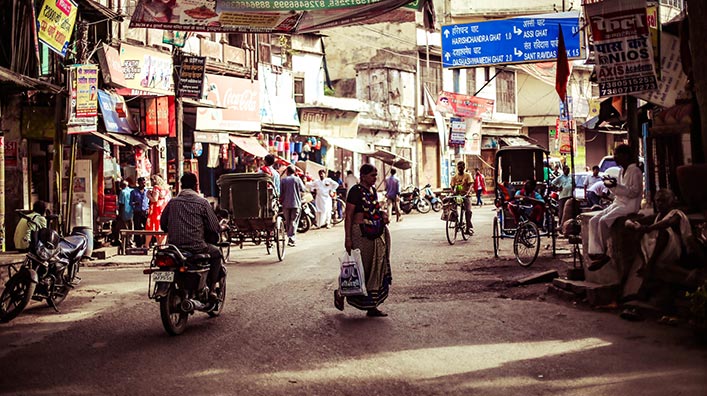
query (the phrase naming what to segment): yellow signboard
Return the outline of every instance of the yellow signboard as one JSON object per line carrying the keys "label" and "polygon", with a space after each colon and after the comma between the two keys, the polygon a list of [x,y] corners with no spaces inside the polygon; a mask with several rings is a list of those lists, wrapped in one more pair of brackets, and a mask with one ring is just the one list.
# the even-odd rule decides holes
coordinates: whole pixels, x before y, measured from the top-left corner
{"label": "yellow signboard", "polygon": [[77,14],[77,4],[72,0],[45,0],[37,17],[38,27],[38,39],[59,55],[65,56],[67,51]]}

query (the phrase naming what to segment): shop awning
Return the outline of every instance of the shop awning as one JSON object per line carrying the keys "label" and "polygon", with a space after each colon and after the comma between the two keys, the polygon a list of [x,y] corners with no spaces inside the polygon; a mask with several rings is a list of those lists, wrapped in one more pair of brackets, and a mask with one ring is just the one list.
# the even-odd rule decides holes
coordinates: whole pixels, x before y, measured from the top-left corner
{"label": "shop awning", "polygon": [[371,154],[375,152],[375,150],[372,150],[366,142],[360,139],[352,138],[343,138],[325,137],[324,139],[331,145],[338,147],[342,149],[357,153],[366,154]]}
{"label": "shop awning", "polygon": [[60,92],[62,88],[58,86],[27,76],[15,72],[7,68],[0,66],[0,88],[5,92],[19,92],[31,90],[36,90],[55,94]]}
{"label": "shop awning", "polygon": [[126,146],[140,147],[144,149],[148,149],[155,146],[159,144],[159,142],[151,140],[147,140],[143,138],[132,135],[113,133],[108,133],[110,137],[116,140],[123,142]]}
{"label": "shop awning", "polygon": [[229,140],[234,144],[239,147],[243,150],[257,157],[262,158],[269,154],[267,150],[253,137],[243,137],[230,135]]}
{"label": "shop awning", "polygon": [[387,150],[382,149],[378,149],[370,156],[377,159],[384,163],[399,169],[406,170],[412,168],[412,161]]}
{"label": "shop awning", "polygon": [[113,138],[107,134],[95,131],[96,132],[90,132],[91,135],[95,136],[104,140],[109,143],[119,146],[123,147],[127,145],[125,143]]}

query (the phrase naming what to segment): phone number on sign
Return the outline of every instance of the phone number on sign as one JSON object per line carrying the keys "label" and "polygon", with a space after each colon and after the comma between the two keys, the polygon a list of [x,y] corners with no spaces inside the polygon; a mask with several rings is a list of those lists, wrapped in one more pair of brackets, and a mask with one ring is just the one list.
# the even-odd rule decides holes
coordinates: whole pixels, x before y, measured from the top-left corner
{"label": "phone number on sign", "polygon": [[657,90],[657,85],[654,83],[647,84],[638,84],[619,87],[613,88],[608,88],[603,85],[600,89],[600,96],[610,96],[641,92],[653,90]]}

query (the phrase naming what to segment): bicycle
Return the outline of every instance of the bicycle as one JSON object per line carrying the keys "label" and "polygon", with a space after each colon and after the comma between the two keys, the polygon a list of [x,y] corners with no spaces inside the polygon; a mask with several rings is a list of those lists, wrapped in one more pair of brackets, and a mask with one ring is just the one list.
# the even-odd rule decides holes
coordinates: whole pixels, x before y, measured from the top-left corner
{"label": "bicycle", "polygon": [[466,241],[471,236],[474,234],[473,228],[473,224],[466,225],[464,209],[464,196],[459,195],[455,195],[450,197],[446,197],[443,202],[443,212],[442,219],[446,221],[446,226],[445,230],[447,239],[450,245],[454,245],[459,235]]}
{"label": "bicycle", "polygon": [[332,226],[338,224],[344,220],[345,214],[346,204],[344,200],[340,198],[338,194],[332,198],[332,213],[331,222]]}

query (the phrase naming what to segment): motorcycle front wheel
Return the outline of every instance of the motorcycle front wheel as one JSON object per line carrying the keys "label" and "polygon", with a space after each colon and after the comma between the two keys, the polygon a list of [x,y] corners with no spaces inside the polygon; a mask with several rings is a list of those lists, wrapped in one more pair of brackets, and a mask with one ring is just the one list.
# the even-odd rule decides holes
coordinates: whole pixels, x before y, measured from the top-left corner
{"label": "motorcycle front wheel", "polygon": [[432,210],[435,212],[439,212],[442,208],[443,206],[440,200],[437,200],[436,202],[432,204]]}
{"label": "motorcycle front wheel", "polygon": [[208,311],[207,314],[211,317],[215,317],[219,316],[223,309],[223,305],[225,304],[226,296],[226,276],[224,273],[219,280],[219,287],[215,291],[218,296],[219,300],[217,308],[211,311]]}
{"label": "motorcycle front wheel", "polygon": [[431,204],[430,203],[427,199],[423,198],[419,199],[416,205],[416,208],[419,212],[424,214],[429,212],[431,208]]}
{"label": "motorcycle front wheel", "polygon": [[163,325],[168,334],[174,336],[182,334],[186,328],[189,314],[181,310],[181,302],[184,294],[173,285],[168,291],[166,296],[160,300],[160,313]]}
{"label": "motorcycle front wheel", "polygon": [[68,282],[70,282],[69,278],[70,277],[66,276],[67,268],[64,268],[61,272],[56,274],[56,280],[51,293],[50,296],[51,301],[47,300],[47,304],[51,307],[51,306],[58,307],[66,298],[71,287]]}
{"label": "motorcycle front wheel", "polygon": [[0,322],[8,322],[16,317],[25,309],[34,293],[36,285],[31,278],[27,271],[20,271],[7,281],[3,292],[0,296]]}

